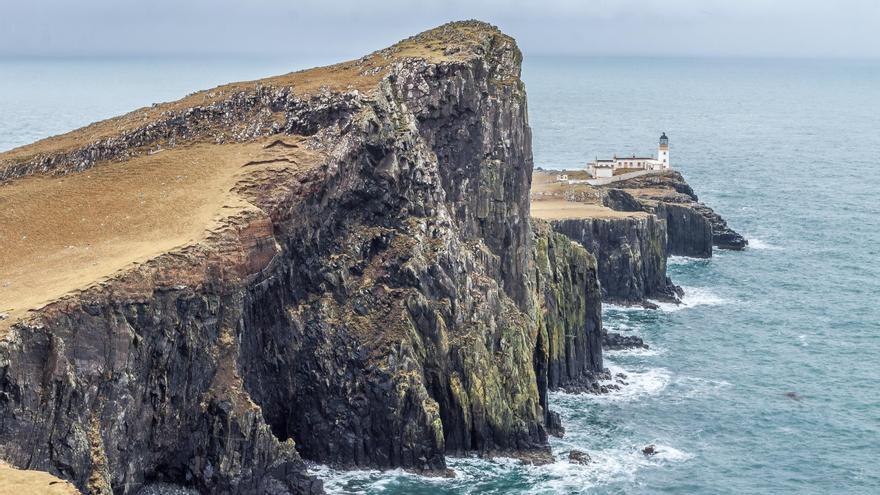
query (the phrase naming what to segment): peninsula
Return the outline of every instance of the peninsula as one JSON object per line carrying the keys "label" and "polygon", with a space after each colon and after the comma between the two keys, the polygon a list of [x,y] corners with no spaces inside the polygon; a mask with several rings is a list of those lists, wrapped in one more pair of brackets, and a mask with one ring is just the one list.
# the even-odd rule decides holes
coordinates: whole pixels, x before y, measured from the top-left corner
{"label": "peninsula", "polygon": [[306,460],[346,468],[403,468],[429,475],[447,475],[447,455],[513,456],[535,464],[549,461],[548,435],[563,435],[564,429],[547,398],[550,390],[600,393],[606,388],[601,346],[622,342],[603,334],[601,301],[647,304],[653,299],[676,300],[682,293],[664,273],[667,255],[711,256],[713,246],[741,249],[746,243],[698,199],[677,172],[649,175],[608,187],[558,183],[548,174],[533,174],[525,89],[519,75],[522,56],[513,39],[484,22],[470,21],[446,24],[354,61],[201,91],[175,102],[159,104],[0,154],[0,456],[22,480],[39,484],[58,477],[85,493],[128,495],[160,483],[209,493],[323,493],[322,482],[307,470]]}

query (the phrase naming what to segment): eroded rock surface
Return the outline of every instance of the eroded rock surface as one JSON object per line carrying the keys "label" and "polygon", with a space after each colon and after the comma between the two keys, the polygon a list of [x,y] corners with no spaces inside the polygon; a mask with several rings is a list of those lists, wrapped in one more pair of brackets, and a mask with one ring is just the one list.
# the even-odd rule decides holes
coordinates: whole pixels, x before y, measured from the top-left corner
{"label": "eroded rock surface", "polygon": [[598,260],[598,274],[604,301],[622,304],[637,304],[646,303],[648,299],[676,302],[681,295],[681,290],[675,286],[666,274],[666,262],[668,256],[666,222],[653,215],[641,214],[618,218],[579,218],[556,220],[552,221],[553,229],[584,246]]}
{"label": "eroded rock surface", "polygon": [[741,250],[747,246],[747,240],[728,226],[727,222],[711,208],[699,201],[697,196],[678,171],[670,171],[661,174],[647,175],[615,183],[609,187],[623,190],[634,195],[643,205],[645,209],[667,219],[669,234],[669,248],[671,254],[699,257],[710,257],[712,245],[722,249]]}
{"label": "eroded rock surface", "polygon": [[[586,251],[546,229],[535,240],[528,220],[532,159],[524,89],[519,77],[521,55],[513,40],[485,23],[469,22],[444,25],[357,61],[253,82],[229,85],[120,117],[0,155],[0,178],[9,188],[30,174],[74,174],[208,143],[263,143],[261,148],[290,150],[280,158],[253,157],[240,167],[261,167],[239,180],[231,189],[248,206],[224,213],[205,237],[120,270],[102,280],[4,321],[0,343],[0,457],[17,466],[48,471],[91,493],[133,494],[145,486],[178,486],[210,493],[321,493],[321,482],[307,473],[303,458],[344,467],[402,468],[444,474],[446,453],[512,454],[535,461],[548,458],[547,432],[561,433],[558,417],[548,410],[547,389],[580,380],[601,367],[601,331],[595,261]],[[306,150],[312,159],[305,163],[295,149]]]}

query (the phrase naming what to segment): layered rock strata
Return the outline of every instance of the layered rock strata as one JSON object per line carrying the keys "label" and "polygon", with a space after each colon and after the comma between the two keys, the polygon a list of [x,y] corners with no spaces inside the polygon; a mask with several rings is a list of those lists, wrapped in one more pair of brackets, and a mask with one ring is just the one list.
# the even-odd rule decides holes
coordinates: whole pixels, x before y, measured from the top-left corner
{"label": "layered rock strata", "polygon": [[742,250],[748,245],[747,240],[728,226],[727,222],[711,208],[699,201],[697,196],[678,171],[670,171],[662,174],[647,175],[615,183],[611,187],[624,190],[633,195],[642,203],[645,210],[656,213],[660,218],[667,218],[670,254],[699,257],[710,257],[712,245],[721,249]]}
{"label": "layered rock strata", "polygon": [[584,246],[598,261],[598,275],[604,302],[623,304],[645,304],[650,299],[665,301],[677,301],[682,293],[666,275],[666,262],[668,255],[666,222],[644,212],[620,217],[569,218],[552,221],[553,229]]}
{"label": "layered rock strata", "polygon": [[539,332],[536,350],[536,361],[538,380],[547,384],[546,390],[567,389],[593,389],[596,385],[596,374],[603,370],[602,349],[601,297],[596,259],[580,244],[557,232],[545,221],[533,219],[535,234],[535,253],[536,285],[539,303]]}
{"label": "layered rock strata", "polygon": [[544,229],[535,240],[528,221],[532,162],[524,89],[519,77],[521,55],[513,40],[487,24],[467,22],[442,26],[354,62],[209,90],[0,154],[0,188],[24,187],[29,175],[102,174],[137,163],[138,167],[172,166],[157,157],[198,154],[201,146],[232,146],[225,163],[242,169],[230,191],[239,207],[215,211],[216,223],[203,237],[97,277],[96,281],[39,307],[17,300],[0,336],[0,457],[16,466],[47,471],[90,493],[134,494],[147,483],[172,483],[211,493],[321,493],[321,483],[307,473],[303,458],[344,467],[404,468],[443,474],[446,454],[500,454],[539,458],[548,454],[547,433],[562,430],[547,404],[547,390],[580,381],[601,368],[601,330],[595,261],[583,249]]}

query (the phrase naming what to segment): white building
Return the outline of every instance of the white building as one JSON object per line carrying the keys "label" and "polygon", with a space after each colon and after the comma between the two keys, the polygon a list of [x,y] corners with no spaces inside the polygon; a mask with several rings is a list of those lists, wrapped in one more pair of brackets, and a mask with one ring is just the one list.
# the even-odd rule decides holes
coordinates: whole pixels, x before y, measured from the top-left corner
{"label": "white building", "polygon": [[588,164],[588,173],[595,178],[609,178],[613,176],[615,171],[622,169],[661,171],[670,169],[668,139],[664,131],[661,136],[659,142],[659,148],[657,158],[651,157],[637,157],[633,155],[630,157],[619,157],[615,154],[612,159],[598,159]]}

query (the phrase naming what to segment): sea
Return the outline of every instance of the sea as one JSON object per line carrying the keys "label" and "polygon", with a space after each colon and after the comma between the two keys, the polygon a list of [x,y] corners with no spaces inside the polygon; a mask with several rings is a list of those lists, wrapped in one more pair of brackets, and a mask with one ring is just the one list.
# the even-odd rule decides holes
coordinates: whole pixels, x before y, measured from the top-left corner
{"label": "sea", "polygon": [[[552,393],[550,404],[563,418],[566,436],[550,440],[557,462],[542,466],[524,465],[514,459],[451,458],[455,478],[428,478],[401,471],[341,471],[317,465],[310,469],[324,479],[328,493],[439,494],[603,494],[880,493],[880,153],[880,60],[536,57],[526,55],[524,67],[536,168],[576,170],[595,157],[655,152],[661,131],[669,136],[671,165],[682,173],[700,197],[750,241],[745,252],[717,251],[712,259],[670,258],[668,274],[685,290],[683,305],[661,304],[658,310],[604,306],[604,324],[609,330],[643,337],[649,350],[606,352],[607,367],[628,376],[626,388],[601,396]],[[230,81],[259,78],[332,61],[313,58],[172,57],[110,58],[0,58],[0,151],[138,108]],[[589,453],[589,465],[569,464],[566,454],[574,448]],[[651,443],[659,453],[647,458],[640,450]]]}

